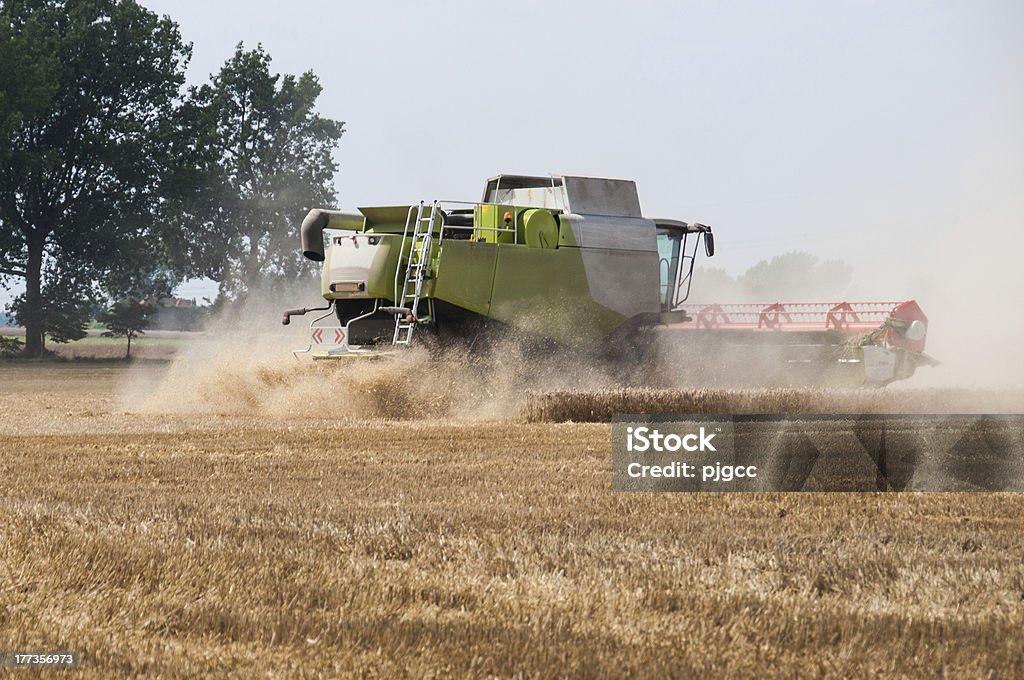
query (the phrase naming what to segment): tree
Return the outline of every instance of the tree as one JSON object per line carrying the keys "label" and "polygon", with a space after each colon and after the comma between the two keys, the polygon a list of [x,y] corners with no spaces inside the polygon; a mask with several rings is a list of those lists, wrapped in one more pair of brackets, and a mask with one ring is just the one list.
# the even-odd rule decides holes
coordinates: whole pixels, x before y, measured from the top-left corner
{"label": "tree", "polygon": [[[171,134],[190,48],[182,42],[177,26],[167,17],[161,18],[130,0],[3,0],[0,4],[0,196],[0,275],[24,279],[25,292],[12,308],[26,329],[26,354],[39,355],[44,349],[44,334],[60,322],[75,323],[71,308],[81,308],[98,293],[95,284],[119,270],[139,266],[138,257],[157,258],[161,250],[145,245],[154,236],[161,180],[173,164]],[[62,276],[74,271],[74,281]]]}
{"label": "tree", "polygon": [[694,272],[690,295],[688,300],[697,302],[742,301],[743,296],[735,278],[731,276],[723,269],[719,267],[698,267]]}
{"label": "tree", "polygon": [[738,283],[749,297],[772,301],[795,297],[825,299],[844,296],[852,279],[852,268],[844,262],[836,260],[819,263],[818,258],[807,252],[794,251],[773,257],[770,261],[762,260],[738,277]]}
{"label": "tree", "polygon": [[175,177],[179,199],[175,204],[177,218],[184,227],[184,242],[174,244],[172,250],[182,254],[184,267],[191,276],[207,276],[221,283],[222,295],[235,300],[254,287],[270,287],[312,272],[311,265],[298,254],[298,227],[310,207],[332,205],[335,199],[332,183],[337,166],[332,155],[344,130],[344,123],[321,117],[314,109],[322,88],[312,71],[299,76],[270,74],[270,59],[261,46],[247,52],[241,44],[208,85],[192,89],[181,118],[185,126],[179,135],[178,156],[192,160],[192,165],[184,164]]}
{"label": "tree", "polygon": [[759,262],[734,278],[720,268],[702,268],[695,271],[693,290],[689,299],[701,302],[740,302],[744,301],[769,302],[802,299],[830,301],[845,299],[849,294],[853,279],[853,271],[850,265],[840,260],[819,261],[817,257],[805,252],[794,251]]}
{"label": "tree", "polygon": [[18,338],[10,337],[0,336],[0,358],[12,358],[22,353],[23,351],[23,344]]}
{"label": "tree", "polygon": [[99,316],[99,321],[105,325],[107,329],[102,335],[106,337],[124,337],[128,340],[125,359],[130,358],[131,345],[133,338],[144,334],[151,322],[155,307],[140,301],[130,300],[124,300],[116,303]]}

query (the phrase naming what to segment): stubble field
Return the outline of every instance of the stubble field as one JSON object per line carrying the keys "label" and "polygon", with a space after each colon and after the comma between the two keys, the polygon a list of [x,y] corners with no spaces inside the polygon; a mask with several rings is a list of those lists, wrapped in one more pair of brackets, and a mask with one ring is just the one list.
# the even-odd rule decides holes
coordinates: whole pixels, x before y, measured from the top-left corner
{"label": "stubble field", "polygon": [[[263,374],[256,383],[235,382],[220,407],[189,408],[210,395],[199,383],[180,382],[155,406],[143,396],[166,367],[0,364],[0,649],[82,651],[81,678],[141,675],[153,677],[522,676],[912,676],[1021,677],[1024,673],[1024,512],[1017,494],[612,494],[608,424],[527,422],[527,417],[389,419],[387,409],[344,415],[306,407],[324,399],[288,372]],[[384,407],[402,397],[375,383],[360,383]],[[267,395],[291,390],[305,397],[285,408]]]}

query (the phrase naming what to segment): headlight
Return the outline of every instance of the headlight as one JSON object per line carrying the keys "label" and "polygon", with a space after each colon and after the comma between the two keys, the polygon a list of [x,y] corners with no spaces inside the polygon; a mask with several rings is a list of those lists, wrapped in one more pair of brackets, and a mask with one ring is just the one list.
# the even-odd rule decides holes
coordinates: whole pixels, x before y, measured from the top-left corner
{"label": "headlight", "polygon": [[926,332],[926,326],[921,320],[913,320],[905,329],[904,334],[906,338],[912,341],[919,341],[925,338]]}

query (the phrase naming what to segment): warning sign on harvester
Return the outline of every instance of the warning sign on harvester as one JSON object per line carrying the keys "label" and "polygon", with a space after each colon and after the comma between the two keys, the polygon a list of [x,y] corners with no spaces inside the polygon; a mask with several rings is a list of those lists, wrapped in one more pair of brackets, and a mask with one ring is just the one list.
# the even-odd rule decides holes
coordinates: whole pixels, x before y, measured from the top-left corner
{"label": "warning sign on harvester", "polygon": [[311,330],[311,341],[313,345],[325,345],[323,344],[338,345],[343,344],[345,340],[345,331],[344,327],[319,327]]}
{"label": "warning sign on harvester", "polygon": [[612,486],[614,491],[759,491],[1024,491],[1024,415],[873,415],[768,416],[618,415],[612,419]]}

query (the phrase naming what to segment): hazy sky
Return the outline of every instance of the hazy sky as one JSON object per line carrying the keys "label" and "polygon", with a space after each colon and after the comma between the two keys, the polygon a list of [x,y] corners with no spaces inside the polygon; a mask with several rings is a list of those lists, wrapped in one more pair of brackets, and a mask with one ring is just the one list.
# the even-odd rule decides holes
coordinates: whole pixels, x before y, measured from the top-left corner
{"label": "hazy sky", "polygon": [[448,197],[477,199],[485,178],[500,172],[571,172],[636,178],[645,214],[700,221],[717,228],[719,251],[714,263],[735,272],[779,252],[798,248],[851,260],[870,257],[885,243],[900,249],[938,233],[978,228],[988,214],[1019,209],[1024,178],[1024,6],[1020,0],[944,2],[465,2],[442,0],[427,3],[216,0],[201,2],[142,0],[152,10],[172,16],[195,47],[189,78],[198,83],[220,67],[238,41],[266,46],[276,71],[295,74],[312,68],[325,88],[319,104],[322,114],[346,121],[337,180],[340,208]]}
{"label": "hazy sky", "polygon": [[478,197],[485,178],[500,172],[570,172],[635,178],[645,214],[705,222],[716,227],[718,254],[712,263],[737,274],[761,259],[796,248],[848,260],[858,271],[891,270],[922,259],[922,244],[964,242],[975,234],[988,245],[1021,226],[1024,174],[1024,4],[1018,0],[922,2],[538,2],[337,2],[241,0],[141,0],[149,9],[173,17],[195,49],[189,79],[201,83],[230,56],[237,42],[265,46],[278,73],[316,72],[325,90],[318,103],[321,113],[347,122],[337,158],[339,207]]}

